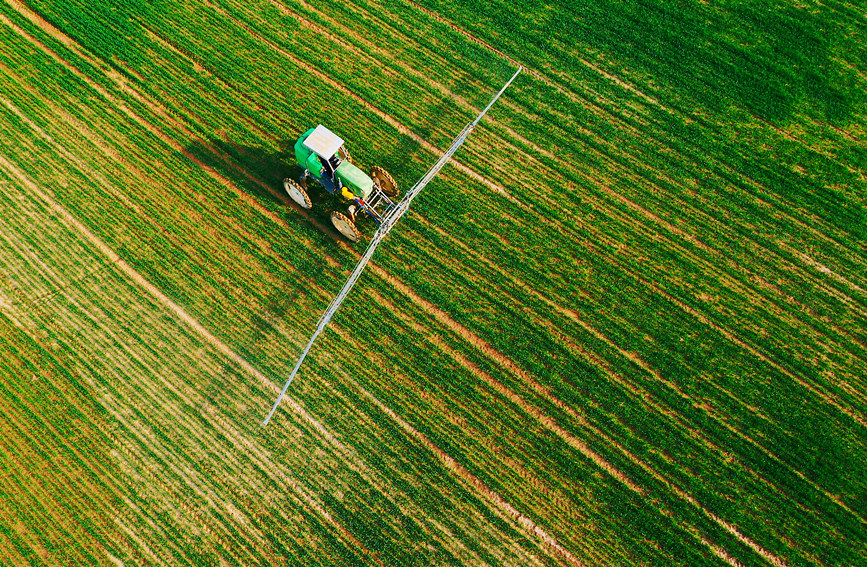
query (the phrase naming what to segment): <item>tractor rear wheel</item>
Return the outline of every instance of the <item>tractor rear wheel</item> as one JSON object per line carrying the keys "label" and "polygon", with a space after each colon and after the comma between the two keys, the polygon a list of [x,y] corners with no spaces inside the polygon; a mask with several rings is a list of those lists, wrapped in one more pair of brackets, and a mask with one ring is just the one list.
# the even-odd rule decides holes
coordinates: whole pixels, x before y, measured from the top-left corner
{"label": "tractor rear wheel", "polygon": [[388,197],[394,197],[398,195],[399,191],[396,183],[390,174],[383,168],[379,166],[374,166],[371,170],[370,177]]}
{"label": "tractor rear wheel", "polygon": [[352,158],[347,148],[343,144],[338,150],[338,155],[341,160],[345,160],[353,164]]}
{"label": "tractor rear wheel", "polygon": [[330,214],[331,221],[336,230],[348,240],[352,242],[358,241],[360,234],[354,223],[345,215],[339,212],[335,211]]}
{"label": "tractor rear wheel", "polygon": [[312,203],[306,191],[301,185],[286,177],[283,182],[284,188],[291,199],[304,209],[309,209],[312,207]]}

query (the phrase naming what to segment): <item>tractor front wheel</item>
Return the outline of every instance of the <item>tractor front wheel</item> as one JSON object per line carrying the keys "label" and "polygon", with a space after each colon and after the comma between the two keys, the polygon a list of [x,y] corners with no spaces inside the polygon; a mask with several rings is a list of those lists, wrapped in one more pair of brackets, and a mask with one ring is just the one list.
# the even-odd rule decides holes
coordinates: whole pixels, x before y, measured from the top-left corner
{"label": "tractor front wheel", "polygon": [[298,183],[286,177],[283,182],[284,188],[291,199],[304,209],[309,209],[312,207],[312,203],[305,189]]}
{"label": "tractor front wheel", "polygon": [[344,214],[335,211],[331,213],[330,218],[333,225],[346,239],[352,242],[358,241],[360,234],[354,223]]}
{"label": "tractor front wheel", "polygon": [[383,168],[379,166],[374,166],[371,170],[370,177],[379,188],[389,197],[394,197],[398,195],[399,191],[396,183],[390,174]]}

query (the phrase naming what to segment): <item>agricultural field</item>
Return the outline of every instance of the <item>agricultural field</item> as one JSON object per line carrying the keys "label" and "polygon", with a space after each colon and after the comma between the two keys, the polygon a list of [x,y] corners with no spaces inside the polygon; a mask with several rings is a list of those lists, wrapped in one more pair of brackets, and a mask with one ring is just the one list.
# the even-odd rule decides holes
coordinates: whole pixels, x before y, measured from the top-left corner
{"label": "agricultural field", "polygon": [[[846,2],[699,2],[362,0],[321,4],[300,0],[95,0],[1,0],[0,22],[0,565],[285,565],[850,566],[867,564],[867,55],[863,6]],[[293,205],[280,180],[297,173],[290,148],[300,133],[322,122],[345,139],[357,163],[384,166],[407,190],[520,65],[526,69],[385,241],[343,307],[318,342],[269,426],[260,425],[322,313],[359,259],[375,226],[362,223],[363,241],[349,246],[331,227],[321,193],[309,213]]]}

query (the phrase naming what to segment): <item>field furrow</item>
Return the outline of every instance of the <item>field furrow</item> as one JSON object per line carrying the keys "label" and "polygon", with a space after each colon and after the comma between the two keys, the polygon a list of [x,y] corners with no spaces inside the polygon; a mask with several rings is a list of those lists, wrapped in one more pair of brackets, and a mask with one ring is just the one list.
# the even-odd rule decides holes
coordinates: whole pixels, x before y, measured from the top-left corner
{"label": "field furrow", "polygon": [[[0,368],[4,376],[4,446],[0,550],[11,564],[98,564],[851,565],[864,559],[865,368],[864,138],[860,27],[846,3],[813,3],[809,9],[772,2],[761,14],[751,5],[664,6],[647,2],[552,6],[494,1],[482,8],[436,0],[367,0],[325,8],[302,0],[213,0],[155,5],[9,0],[0,4],[0,224]],[[525,71],[395,229],[313,351],[269,428],[259,425],[316,320],[361,254],[332,231],[327,214],[340,200],[312,188],[313,210],[302,210],[282,191],[282,178],[297,175],[292,149],[296,134],[320,122],[340,134],[361,164],[382,164],[407,189],[521,62]]]}

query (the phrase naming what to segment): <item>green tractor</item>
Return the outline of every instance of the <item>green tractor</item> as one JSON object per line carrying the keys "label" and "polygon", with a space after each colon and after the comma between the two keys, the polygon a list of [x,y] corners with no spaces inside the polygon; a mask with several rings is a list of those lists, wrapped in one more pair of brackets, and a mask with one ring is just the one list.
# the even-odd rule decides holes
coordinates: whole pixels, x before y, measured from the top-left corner
{"label": "green tractor", "polygon": [[344,141],[324,126],[320,125],[301,134],[294,146],[296,161],[302,172],[297,182],[287,177],[283,182],[284,188],[292,200],[305,210],[313,206],[307,192],[309,179],[319,183],[331,194],[338,194],[349,202],[346,214],[334,210],[330,216],[331,222],[341,235],[353,242],[359,239],[360,234],[356,226],[358,213],[363,211],[379,225],[385,215],[397,205],[390,199],[398,195],[398,188],[393,178],[382,168],[376,165],[372,168],[369,176],[353,164],[349,153],[344,146]]}

